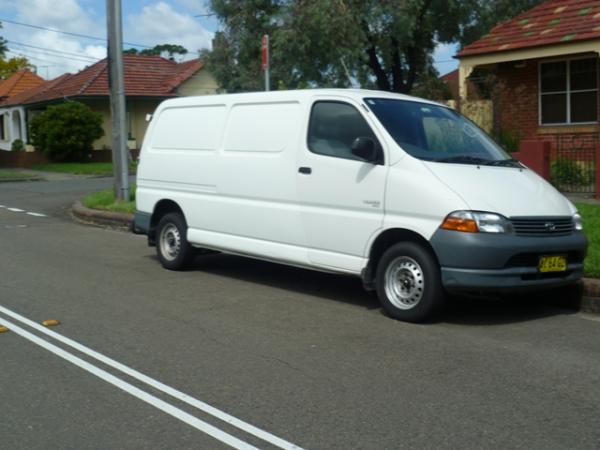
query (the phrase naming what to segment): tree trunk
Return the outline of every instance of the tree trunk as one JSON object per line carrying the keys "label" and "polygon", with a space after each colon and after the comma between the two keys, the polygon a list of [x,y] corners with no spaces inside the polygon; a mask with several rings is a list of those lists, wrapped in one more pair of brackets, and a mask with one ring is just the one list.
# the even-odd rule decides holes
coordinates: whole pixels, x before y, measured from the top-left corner
{"label": "tree trunk", "polygon": [[391,89],[390,83],[387,75],[380,64],[374,40],[370,34],[369,27],[366,21],[362,20],[361,24],[366,37],[370,45],[365,49],[368,57],[368,66],[372,69],[376,79],[378,89],[386,91],[390,91]]}

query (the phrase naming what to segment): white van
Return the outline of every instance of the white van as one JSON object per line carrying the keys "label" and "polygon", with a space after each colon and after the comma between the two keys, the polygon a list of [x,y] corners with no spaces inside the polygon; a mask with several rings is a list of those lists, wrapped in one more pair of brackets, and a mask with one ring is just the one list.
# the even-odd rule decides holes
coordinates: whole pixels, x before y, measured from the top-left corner
{"label": "white van", "polygon": [[426,100],[378,91],[333,89],[286,91],[179,98],[163,102],[153,116],[141,152],[137,178],[137,206],[133,231],[147,234],[149,245],[156,245],[158,257],[165,269],[179,270],[188,264],[198,249],[209,249],[303,267],[361,277],[366,288],[376,290],[384,310],[399,320],[420,321],[429,317],[442,306],[446,292],[465,291],[477,292],[549,287],[573,283],[582,277],[587,245],[580,216],[572,204],[543,179],[505,153],[486,134],[454,110]]}

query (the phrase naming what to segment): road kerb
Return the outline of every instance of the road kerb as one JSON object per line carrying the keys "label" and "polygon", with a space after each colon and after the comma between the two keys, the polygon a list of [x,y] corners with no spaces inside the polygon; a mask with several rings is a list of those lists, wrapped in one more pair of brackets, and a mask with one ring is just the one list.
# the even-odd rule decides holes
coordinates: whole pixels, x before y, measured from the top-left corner
{"label": "road kerb", "polygon": [[71,210],[74,216],[78,219],[85,222],[90,222],[94,224],[106,225],[119,227],[130,228],[134,218],[133,214],[98,210],[85,207],[79,200],[72,206]]}

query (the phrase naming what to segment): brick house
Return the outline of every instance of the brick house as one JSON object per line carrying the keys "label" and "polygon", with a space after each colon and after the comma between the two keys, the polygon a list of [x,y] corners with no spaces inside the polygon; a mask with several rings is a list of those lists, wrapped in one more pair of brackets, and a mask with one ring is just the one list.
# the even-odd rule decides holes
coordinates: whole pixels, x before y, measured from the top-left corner
{"label": "brick house", "polygon": [[[146,116],[154,111],[160,102],[166,99],[181,96],[215,94],[219,87],[212,76],[204,70],[202,61],[197,59],[179,63],[157,56],[123,55],[128,135],[128,144],[130,148],[140,148],[147,127]],[[110,110],[107,60],[104,59],[74,74],[64,74],[53,80],[43,81],[36,86],[0,100],[0,122],[13,115],[15,111],[19,111],[23,121],[20,134],[4,135],[4,140],[0,140],[0,150],[9,150],[13,140],[17,138],[27,141],[27,123],[32,116],[49,106],[69,99],[85,103],[93,110],[102,113],[104,136],[93,143],[94,150],[110,149],[112,131]]]}
{"label": "brick house", "polygon": [[534,8],[492,29],[489,34],[462,49],[457,56],[459,60],[459,88],[461,101],[467,101],[467,82],[473,71],[486,72],[493,77],[495,86],[494,105],[495,114],[494,123],[496,131],[516,137],[520,142],[529,141],[546,142],[553,159],[566,155],[581,167],[589,167],[593,174],[593,164],[600,138],[599,87],[598,62],[600,51],[600,2],[596,0],[548,0]]}

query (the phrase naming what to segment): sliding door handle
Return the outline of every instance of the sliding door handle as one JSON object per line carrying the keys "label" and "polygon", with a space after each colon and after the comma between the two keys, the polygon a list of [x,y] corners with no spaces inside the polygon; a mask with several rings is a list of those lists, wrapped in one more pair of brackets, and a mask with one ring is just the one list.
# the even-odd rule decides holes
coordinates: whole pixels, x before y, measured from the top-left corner
{"label": "sliding door handle", "polygon": [[298,172],[302,174],[306,174],[307,175],[312,173],[312,169],[309,167],[300,167],[298,170]]}

